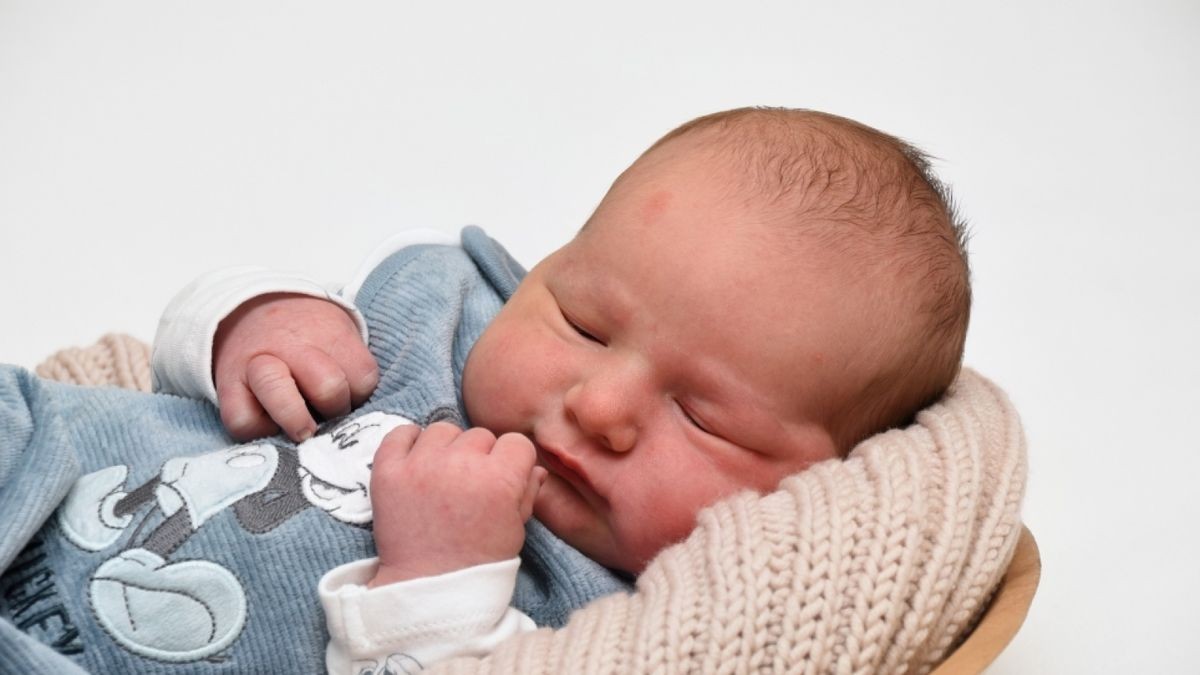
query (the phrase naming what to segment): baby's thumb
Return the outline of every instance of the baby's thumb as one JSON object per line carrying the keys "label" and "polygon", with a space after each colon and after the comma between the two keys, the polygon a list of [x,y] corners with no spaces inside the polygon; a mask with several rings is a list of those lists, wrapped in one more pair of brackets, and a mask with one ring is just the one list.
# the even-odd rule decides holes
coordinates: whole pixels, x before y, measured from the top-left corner
{"label": "baby's thumb", "polygon": [[538,493],[545,481],[548,475],[547,470],[543,467],[534,465],[531,470],[529,479],[526,485],[525,493],[522,498],[520,510],[522,520],[528,520],[532,515],[534,503]]}

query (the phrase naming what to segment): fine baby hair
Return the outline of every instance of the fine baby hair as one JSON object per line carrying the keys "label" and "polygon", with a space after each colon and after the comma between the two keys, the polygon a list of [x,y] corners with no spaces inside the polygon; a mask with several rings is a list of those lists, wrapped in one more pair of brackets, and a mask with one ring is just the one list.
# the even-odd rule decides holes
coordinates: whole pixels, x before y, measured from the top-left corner
{"label": "fine baby hair", "polygon": [[612,185],[615,192],[644,166],[659,160],[664,148],[690,140],[693,152],[707,153],[713,162],[728,166],[728,199],[752,201],[765,208],[780,246],[818,247],[828,252],[848,295],[857,290],[863,302],[846,302],[845,311],[870,315],[871,339],[863,341],[854,363],[848,363],[837,395],[828,398],[827,423],[842,455],[873,433],[907,424],[916,412],[940,398],[959,372],[970,313],[971,297],[966,224],[957,212],[948,186],[934,175],[928,155],[905,141],[844,117],[805,109],[746,107],[714,113],[691,120],[662,136]]}

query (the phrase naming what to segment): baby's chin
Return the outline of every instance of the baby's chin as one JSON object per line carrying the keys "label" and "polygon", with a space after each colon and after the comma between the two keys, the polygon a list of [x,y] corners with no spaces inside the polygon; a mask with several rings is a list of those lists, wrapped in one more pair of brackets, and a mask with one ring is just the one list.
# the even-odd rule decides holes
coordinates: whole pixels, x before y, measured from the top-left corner
{"label": "baby's chin", "polygon": [[551,474],[547,479],[534,503],[533,515],[556,536],[588,557],[608,567],[634,574],[643,566],[632,566],[616,545],[607,524],[591,510],[577,493]]}
{"label": "baby's chin", "polygon": [[559,538],[578,548],[576,542],[587,540],[586,533],[596,528],[594,522],[598,519],[581,497],[561,479],[550,473],[540,489],[534,503],[533,516],[537,519]]}

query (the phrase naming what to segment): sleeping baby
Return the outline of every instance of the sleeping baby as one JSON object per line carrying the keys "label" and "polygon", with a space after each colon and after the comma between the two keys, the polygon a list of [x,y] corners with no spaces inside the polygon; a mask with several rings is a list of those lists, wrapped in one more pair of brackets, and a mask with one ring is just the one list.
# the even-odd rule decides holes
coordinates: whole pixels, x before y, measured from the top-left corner
{"label": "sleeping baby", "polygon": [[[55,514],[47,526],[27,525],[19,557],[1,557],[0,613],[23,634],[0,633],[3,663],[50,664],[50,646],[87,669],[138,668],[139,659],[203,669],[313,670],[327,629],[325,667],[334,672],[403,672],[452,656],[482,654],[515,631],[562,624],[572,610],[603,594],[623,591],[660,550],[687,537],[701,508],[741,490],[771,491],[783,477],[840,457],[866,436],[903,424],[943,394],[959,370],[971,302],[963,230],[922,154],[891,136],[841,117],[801,110],[739,109],[699,118],[666,134],[619,177],[578,235],[527,273],[478,228],[467,228],[458,242],[408,234],[384,246],[337,296],[301,279],[251,269],[228,270],[199,279],[175,300],[162,321],[154,359],[159,389],[218,402],[220,420],[243,445],[220,445],[215,412],[194,398],[60,388],[8,370],[0,390],[27,412],[8,415],[20,447],[2,451],[18,458],[45,437],[71,440],[54,447],[76,466],[16,508]],[[76,639],[31,621],[32,613],[59,606]],[[325,626],[312,610],[311,589],[319,586]],[[9,494],[21,471],[0,478]]]}

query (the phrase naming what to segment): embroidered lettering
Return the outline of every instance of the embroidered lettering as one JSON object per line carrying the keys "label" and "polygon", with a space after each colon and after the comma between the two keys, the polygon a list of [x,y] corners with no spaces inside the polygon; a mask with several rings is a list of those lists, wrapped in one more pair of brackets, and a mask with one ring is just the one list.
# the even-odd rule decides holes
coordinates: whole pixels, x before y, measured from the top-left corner
{"label": "embroidered lettering", "polygon": [[85,651],[79,631],[73,623],[65,605],[59,601],[55,587],[53,570],[45,564],[47,558],[42,538],[36,537],[22,552],[0,582],[6,612],[17,628],[31,635],[65,655],[76,655]]}

